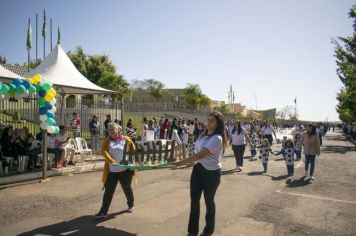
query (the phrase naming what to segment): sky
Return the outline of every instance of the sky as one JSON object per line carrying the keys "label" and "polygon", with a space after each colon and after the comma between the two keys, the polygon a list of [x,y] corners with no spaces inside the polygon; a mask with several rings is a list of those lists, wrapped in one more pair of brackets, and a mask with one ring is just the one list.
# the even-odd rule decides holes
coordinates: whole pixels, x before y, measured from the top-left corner
{"label": "sky", "polygon": [[[335,109],[337,103],[336,96],[342,85],[337,75],[332,38],[352,35],[352,22],[347,13],[355,1],[345,0],[178,0],[125,0],[61,0],[0,0],[0,55],[6,56],[8,63],[23,63],[27,61],[26,37],[28,18],[31,18],[33,32],[35,32],[35,14],[39,13],[39,36],[41,35],[42,19],[42,11],[46,8],[47,20],[47,32],[49,32],[49,19],[53,18],[53,44],[56,43],[58,25],[61,31],[61,45],[66,51],[73,50],[79,45],[89,54],[105,54],[110,57],[117,69],[118,73],[124,75],[127,80],[137,79],[141,80],[153,78],[164,83],[167,88],[184,88],[187,83],[198,83],[204,93],[214,100],[228,101],[228,92],[231,84],[237,101],[250,108],[260,109],[279,108],[293,104],[297,97],[297,109],[302,120],[325,121],[338,120],[338,115]],[[39,38],[38,56],[43,57],[43,40]],[[46,52],[50,50],[49,36],[47,33]],[[35,58],[34,35],[31,57]]]}

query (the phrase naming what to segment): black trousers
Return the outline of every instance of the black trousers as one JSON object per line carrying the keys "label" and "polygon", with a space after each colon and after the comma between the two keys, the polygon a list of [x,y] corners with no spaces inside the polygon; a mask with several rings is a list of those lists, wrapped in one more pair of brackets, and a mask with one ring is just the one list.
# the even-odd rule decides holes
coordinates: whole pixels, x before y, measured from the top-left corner
{"label": "black trousers", "polygon": [[269,141],[269,143],[271,146],[273,142],[273,138],[272,134],[266,134],[262,137],[265,138]]}
{"label": "black trousers", "polygon": [[190,182],[190,189],[191,205],[189,221],[188,228],[188,232],[197,235],[199,232],[200,205],[200,200],[202,192],[204,193],[204,197],[206,206],[206,215],[205,217],[206,225],[203,231],[208,234],[213,234],[215,227],[215,201],[214,203],[215,194],[220,183],[221,175],[221,170],[207,170],[199,163],[193,167]]}
{"label": "black trousers", "polygon": [[245,145],[232,145],[232,150],[233,150],[236,161],[236,165],[242,167],[243,165],[243,158],[245,150]]}
{"label": "black trousers", "polygon": [[128,207],[130,208],[134,206],[134,197],[133,192],[131,186],[131,184],[134,172],[129,170],[127,170],[123,172],[110,172],[108,176],[104,186],[105,188],[102,205],[100,212],[103,213],[107,213],[111,204],[114,193],[118,182],[120,182],[120,184],[123,190],[127,200]]}

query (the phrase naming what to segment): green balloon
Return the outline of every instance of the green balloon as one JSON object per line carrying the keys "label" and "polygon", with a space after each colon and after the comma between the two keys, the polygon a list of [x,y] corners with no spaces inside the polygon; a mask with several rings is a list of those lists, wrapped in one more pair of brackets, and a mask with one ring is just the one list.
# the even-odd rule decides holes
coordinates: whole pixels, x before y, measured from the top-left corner
{"label": "green balloon", "polygon": [[32,94],[36,92],[37,90],[35,86],[31,85],[28,89],[29,93]]}
{"label": "green balloon", "polygon": [[49,126],[53,126],[56,125],[56,121],[52,118],[48,118],[46,122]]}
{"label": "green balloon", "polygon": [[16,87],[16,93],[21,94],[23,94],[26,90],[25,86],[24,85],[20,85]]}
{"label": "green balloon", "polygon": [[4,94],[8,93],[10,89],[8,85],[6,84],[2,84],[1,88],[1,92]]}
{"label": "green balloon", "polygon": [[42,86],[42,88],[46,91],[50,90],[52,86],[50,86],[52,85],[48,83],[44,83]]}
{"label": "green balloon", "polygon": [[39,98],[38,101],[39,106],[44,106],[46,102],[44,98]]}
{"label": "green balloon", "polygon": [[9,92],[16,92],[16,85],[12,84],[9,84]]}
{"label": "green balloon", "polygon": [[58,134],[60,130],[58,126],[55,126],[55,130],[54,133],[57,134]]}

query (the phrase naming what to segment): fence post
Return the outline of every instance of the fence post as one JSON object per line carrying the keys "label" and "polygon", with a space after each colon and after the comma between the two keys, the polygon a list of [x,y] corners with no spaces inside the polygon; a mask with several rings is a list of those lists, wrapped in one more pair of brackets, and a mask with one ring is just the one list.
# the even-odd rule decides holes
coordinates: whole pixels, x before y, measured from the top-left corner
{"label": "fence post", "polygon": [[42,178],[43,180],[47,178],[47,132],[46,130],[42,130],[42,149],[43,147],[42,154]]}

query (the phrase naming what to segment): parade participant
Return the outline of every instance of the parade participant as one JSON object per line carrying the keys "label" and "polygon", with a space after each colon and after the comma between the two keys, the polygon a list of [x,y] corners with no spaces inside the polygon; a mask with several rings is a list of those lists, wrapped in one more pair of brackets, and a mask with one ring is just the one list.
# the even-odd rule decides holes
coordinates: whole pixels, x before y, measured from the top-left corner
{"label": "parade participant", "polygon": [[268,139],[267,140],[266,138],[262,140],[260,149],[259,150],[259,158],[262,162],[263,166],[263,173],[267,173],[268,166],[269,154],[272,153],[273,155],[272,149],[271,151],[270,145]]}
{"label": "parade participant", "polygon": [[135,172],[114,164],[119,163],[123,160],[123,153],[126,142],[131,152],[135,152],[135,148],[134,144],[130,138],[122,135],[122,131],[120,126],[115,123],[109,123],[108,127],[109,137],[103,142],[102,147],[102,155],[104,156],[105,160],[103,175],[102,179],[104,186],[105,191],[103,197],[102,205],[99,213],[96,215],[98,219],[106,217],[118,182],[120,182],[122,188],[127,200],[128,208],[128,212],[132,214],[134,207],[134,195],[131,186],[132,179]]}
{"label": "parade participant", "polygon": [[307,131],[303,133],[301,137],[301,141],[304,147],[305,161],[305,177],[308,177],[309,163],[310,165],[310,174],[309,179],[311,180],[315,178],[313,176],[315,164],[315,158],[320,155],[320,143],[318,135],[316,132],[316,130],[315,126],[310,124],[307,128]]}
{"label": "parade participant", "polygon": [[204,195],[206,207],[206,217],[205,215],[206,225],[201,236],[206,235],[212,235],[215,228],[215,194],[220,183],[221,173],[221,159],[223,150],[227,143],[227,140],[224,123],[224,118],[222,114],[218,112],[213,112],[208,117],[207,129],[204,135],[198,138],[196,142],[196,154],[186,159],[174,163],[174,167],[175,167],[185,164],[194,163],[194,165],[190,181],[191,205],[188,229],[188,236],[195,236],[199,233],[200,199],[203,191]]}
{"label": "parade participant", "polygon": [[232,150],[233,150],[236,161],[236,170],[241,171],[242,171],[243,167],[243,157],[245,150],[246,142],[247,142],[252,146],[251,142],[248,136],[246,129],[241,126],[241,122],[240,121],[236,121],[234,125],[234,127],[231,133],[231,138]]}

